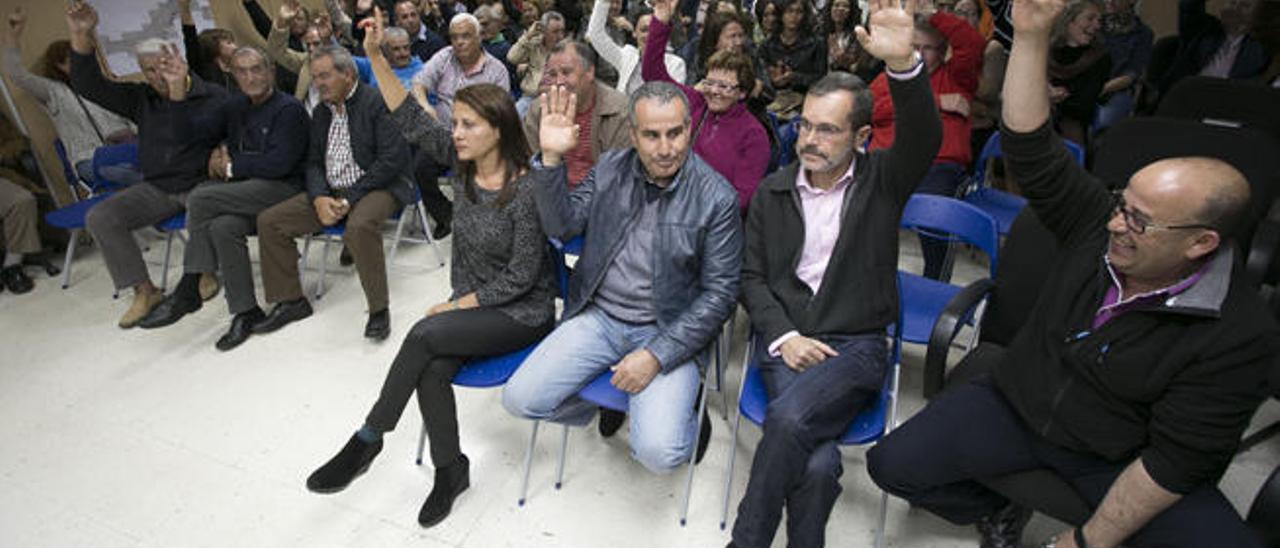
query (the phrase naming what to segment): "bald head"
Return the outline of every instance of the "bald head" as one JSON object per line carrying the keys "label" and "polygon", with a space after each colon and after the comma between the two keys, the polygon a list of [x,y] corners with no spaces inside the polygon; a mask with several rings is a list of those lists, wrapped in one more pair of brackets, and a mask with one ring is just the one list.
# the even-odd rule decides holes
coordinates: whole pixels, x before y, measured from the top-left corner
{"label": "bald head", "polygon": [[1242,220],[1250,198],[1250,188],[1247,180],[1239,170],[1224,161],[1206,157],[1180,157],[1156,161],[1138,171],[1131,180],[1130,186],[1146,195],[1152,202],[1153,213],[1165,218],[1213,226],[1224,239],[1234,235]]}

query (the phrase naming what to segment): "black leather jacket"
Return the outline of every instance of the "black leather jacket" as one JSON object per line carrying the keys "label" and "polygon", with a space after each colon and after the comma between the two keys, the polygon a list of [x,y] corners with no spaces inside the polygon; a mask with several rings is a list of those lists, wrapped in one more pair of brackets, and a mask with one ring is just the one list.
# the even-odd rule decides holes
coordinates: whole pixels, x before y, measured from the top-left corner
{"label": "black leather jacket", "polygon": [[[711,343],[734,308],[738,295],[743,243],[743,235],[735,191],[725,179],[691,152],[670,186],[661,193],[654,249],[653,305],[660,334],[646,346],[658,360],[665,372],[693,358],[703,367],[701,350]],[[536,200],[543,228],[550,237],[565,240],[585,232],[583,251],[571,277],[563,319],[568,319],[582,311],[598,289],[642,208],[645,180],[639,158],[633,147],[604,153],[584,180],[570,192],[563,164],[549,169],[535,162]]]}

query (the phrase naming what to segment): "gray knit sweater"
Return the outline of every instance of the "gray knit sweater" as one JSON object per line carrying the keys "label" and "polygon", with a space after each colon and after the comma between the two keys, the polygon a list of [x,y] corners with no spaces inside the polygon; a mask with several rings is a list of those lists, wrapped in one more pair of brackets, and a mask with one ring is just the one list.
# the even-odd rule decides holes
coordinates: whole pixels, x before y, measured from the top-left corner
{"label": "gray knit sweater", "polygon": [[[555,281],[546,236],[540,225],[533,196],[533,182],[526,176],[517,180],[517,191],[513,199],[500,209],[495,204],[499,193],[476,188],[476,202],[468,200],[461,177],[454,177],[451,182],[454,192],[453,237],[451,263],[452,299],[474,292],[481,306],[495,308],[520,323],[532,326],[542,325],[554,318]],[[444,125],[427,115],[415,101],[408,99],[392,113],[392,118],[410,143],[415,144],[443,165],[453,165],[456,155],[450,132]]]}

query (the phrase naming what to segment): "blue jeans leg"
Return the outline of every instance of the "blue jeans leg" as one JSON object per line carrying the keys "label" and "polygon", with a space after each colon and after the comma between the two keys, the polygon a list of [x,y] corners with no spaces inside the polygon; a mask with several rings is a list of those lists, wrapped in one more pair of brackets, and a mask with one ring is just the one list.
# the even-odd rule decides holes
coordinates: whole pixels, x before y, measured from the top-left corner
{"label": "blue jeans leg", "polygon": [[595,407],[576,396],[577,392],[599,374],[615,364],[630,350],[630,342],[626,339],[621,322],[617,322],[595,307],[588,307],[580,313],[559,325],[541,342],[509,380],[503,390],[503,406],[513,415],[529,419],[546,420],[579,426],[585,425],[594,415]]}
{"label": "blue jeans leg", "polygon": [[767,547],[772,543],[785,504],[788,510],[788,539],[792,546],[823,546],[827,518],[840,491],[838,480],[841,473],[839,453],[836,442],[858,413],[874,402],[882,386],[887,367],[887,347],[883,333],[871,335],[819,337],[839,354],[801,372],[790,370],[781,359],[768,356],[765,341],[760,341],[755,349],[765,388],[770,397],[761,441],[757,447],[746,492],[740,504],[733,531],[734,544],[743,547]]}
{"label": "blue jeans leg", "polygon": [[[631,396],[629,404],[631,456],[654,473],[670,472],[689,460],[696,443],[694,436],[697,426],[696,401],[700,384],[698,367],[693,361],[689,361],[657,375],[644,390]],[[657,333],[656,328],[650,327],[649,332],[640,342],[646,343]],[[642,330],[632,329],[632,335],[643,334]]]}

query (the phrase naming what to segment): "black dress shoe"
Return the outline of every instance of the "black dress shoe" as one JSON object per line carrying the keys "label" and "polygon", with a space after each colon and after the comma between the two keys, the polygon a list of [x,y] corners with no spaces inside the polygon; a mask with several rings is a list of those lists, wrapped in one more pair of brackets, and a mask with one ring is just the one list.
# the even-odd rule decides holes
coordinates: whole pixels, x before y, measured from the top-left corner
{"label": "black dress shoe", "polygon": [[708,412],[704,409],[701,420],[702,423],[695,455],[695,464],[701,463],[706,453],[709,443],[711,435],[712,425]]}
{"label": "black dress shoe", "polygon": [[1031,517],[1031,510],[1015,504],[1011,503],[1001,509],[980,519],[975,525],[980,535],[980,548],[1019,548],[1023,530]]}
{"label": "black dress shoe", "polygon": [[443,239],[451,234],[451,229],[452,219],[441,221],[437,221],[435,228],[432,230],[431,235],[432,239],[438,241]]}
{"label": "black dress shoe", "polygon": [[384,340],[389,336],[391,328],[390,326],[389,309],[384,308],[380,311],[371,313],[365,327],[364,334],[365,337],[379,342]]}
{"label": "black dress shoe", "polygon": [[450,514],[455,498],[469,487],[469,460],[464,454],[459,456],[458,460],[447,466],[435,470],[435,480],[431,491],[419,512],[418,521],[422,527],[432,527],[442,521]]}
{"label": "black dress shoe", "polygon": [[339,264],[344,267],[354,265],[354,259],[349,248],[345,246],[341,249],[339,260]]}
{"label": "black dress shoe", "polygon": [[185,315],[200,309],[202,305],[199,299],[188,299],[180,297],[174,293],[167,296],[140,321],[138,326],[148,330],[167,326],[174,324]]}
{"label": "black dress shoe", "polygon": [[32,290],[34,286],[33,281],[28,277],[23,269],[21,264],[16,264],[0,270],[0,282],[10,291],[16,294],[20,294],[28,292]]}
{"label": "black dress shoe", "polygon": [[599,407],[599,415],[598,430],[602,437],[607,438],[612,437],[621,427],[626,419],[626,413],[603,407]]}
{"label": "black dress shoe", "polygon": [[360,439],[357,435],[353,435],[336,456],[332,458],[309,476],[306,482],[307,488],[314,492],[327,494],[337,492],[346,488],[351,482],[368,469],[372,461],[380,451],[383,444],[382,439],[374,442],[366,442]]}
{"label": "black dress shoe", "polygon": [[252,329],[255,324],[263,319],[266,315],[259,309],[256,308],[250,311],[238,314],[233,317],[229,330],[215,343],[215,347],[221,351],[228,351],[242,344],[252,333]]}
{"label": "black dress shoe", "polygon": [[290,301],[278,303],[262,320],[253,324],[251,331],[255,334],[263,334],[275,331],[290,323],[309,317],[314,312],[309,302],[305,297]]}

